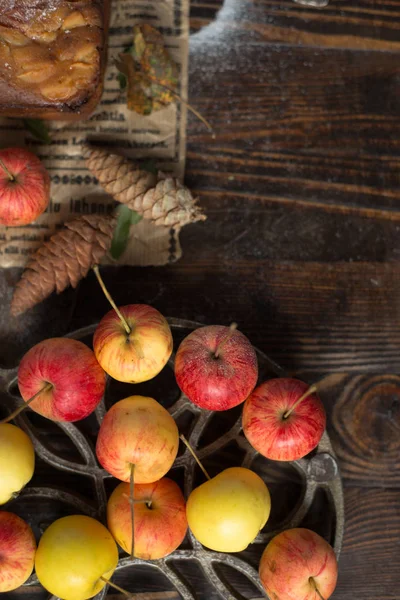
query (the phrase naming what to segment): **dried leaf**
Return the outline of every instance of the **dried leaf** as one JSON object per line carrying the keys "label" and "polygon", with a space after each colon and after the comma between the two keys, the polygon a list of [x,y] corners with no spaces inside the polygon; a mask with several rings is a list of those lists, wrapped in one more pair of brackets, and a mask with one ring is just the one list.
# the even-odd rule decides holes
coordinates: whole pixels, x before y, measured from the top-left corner
{"label": "dried leaf", "polygon": [[125,250],[129,240],[131,225],[137,224],[143,217],[125,205],[121,205],[117,212],[117,222],[114,231],[110,252],[112,257],[116,260],[118,260]]}
{"label": "dried leaf", "polygon": [[48,144],[52,141],[46,124],[40,119],[34,119],[28,118],[23,120],[24,125],[29,132],[37,139],[42,142]]}
{"label": "dried leaf", "polygon": [[75,288],[80,280],[85,277],[92,266],[98,263],[110,248],[115,221],[114,217],[92,215],[90,216],[82,216],[70,222],[66,223],[64,228],[55,234],[36,251],[23,272],[21,278],[16,287],[11,304],[11,314],[15,316],[31,308],[46,298],[55,290],[58,294],[70,285]]}
{"label": "dried leaf", "polygon": [[109,154],[103,150],[84,147],[84,153],[87,167],[98,180],[105,190],[119,202],[124,204],[158,226],[181,227],[187,224],[207,219],[197,204],[197,199],[193,197],[189,189],[174,178],[158,172],[158,177],[147,171],[140,169],[137,164],[119,155]]}
{"label": "dried leaf", "polygon": [[142,115],[150,115],[153,111],[153,101],[147,77],[143,74],[136,70],[134,60],[130,54],[119,54],[120,60],[116,61],[116,65],[122,75],[126,78],[127,86],[127,105],[128,109]]}
{"label": "dried leaf", "polygon": [[133,35],[133,44],[128,52],[120,53],[119,59],[116,63],[118,69],[126,78],[128,90],[127,95],[127,104],[129,109],[143,115],[148,115],[168,105],[175,100],[178,83],[178,68],[165,47],[163,35],[156,29],[148,24],[134,26]]}

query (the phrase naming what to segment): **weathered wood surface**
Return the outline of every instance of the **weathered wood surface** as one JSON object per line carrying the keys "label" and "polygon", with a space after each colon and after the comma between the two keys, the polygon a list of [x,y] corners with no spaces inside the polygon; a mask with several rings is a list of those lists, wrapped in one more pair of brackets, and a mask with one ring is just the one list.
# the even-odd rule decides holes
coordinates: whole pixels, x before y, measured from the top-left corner
{"label": "weathered wood surface", "polygon": [[[316,11],[285,0],[192,0],[191,18],[190,102],[213,124],[215,138],[191,115],[188,127],[187,183],[196,190],[208,215],[208,222],[187,227],[182,233],[183,260],[164,268],[118,268],[105,270],[104,277],[118,303],[149,302],[166,314],[211,323],[237,322],[254,344],[291,371],[311,381],[330,371],[345,374],[332,389],[324,393],[330,435],[339,458],[345,487],[346,531],[336,599],[388,600],[399,597],[400,569],[398,548],[400,504],[399,498],[400,362],[400,75],[400,0],[331,0],[328,8]],[[16,271],[1,274],[4,311],[0,317],[1,363],[13,365],[33,341],[97,321],[109,309],[91,275],[75,293],[53,299],[18,321],[10,323],[6,309]]]}

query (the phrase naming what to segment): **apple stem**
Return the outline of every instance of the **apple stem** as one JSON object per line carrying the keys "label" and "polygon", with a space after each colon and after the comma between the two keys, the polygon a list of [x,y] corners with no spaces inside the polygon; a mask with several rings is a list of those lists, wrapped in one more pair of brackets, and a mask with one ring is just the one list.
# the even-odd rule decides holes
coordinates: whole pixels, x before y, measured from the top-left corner
{"label": "apple stem", "polygon": [[285,412],[283,416],[284,419],[287,419],[297,406],[304,400],[312,394],[316,392],[318,390],[318,386],[316,384],[312,384],[307,390],[293,405],[290,409]]}
{"label": "apple stem", "polygon": [[10,181],[15,181],[15,178],[6,166],[3,161],[3,160],[0,159],[0,165],[3,169],[8,177]]}
{"label": "apple stem", "polygon": [[41,394],[49,390],[53,387],[51,383],[47,383],[37,392],[22,405],[16,409],[6,418],[0,421],[0,424],[4,424],[7,423],[12,420],[17,416],[30,405],[30,403],[34,401]]}
{"label": "apple stem", "polygon": [[131,549],[131,560],[134,560],[134,505],[135,501],[134,500],[134,473],[135,465],[132,463],[130,466],[130,501],[131,523],[132,532]]}
{"label": "apple stem", "polygon": [[100,274],[99,270],[98,265],[94,265],[93,270],[95,274],[105,296],[117,314],[123,325],[128,335],[131,333],[131,329],[125,318],[115,303],[112,297],[108,291]]}
{"label": "apple stem", "polygon": [[237,323],[233,322],[229,327],[229,330],[222,340],[218,344],[214,354],[215,358],[219,358],[220,352],[222,348],[231,337],[234,332],[237,328],[238,327]]}
{"label": "apple stem", "polygon": [[[150,508],[152,505],[152,499],[150,498],[146,498],[144,499],[133,499],[133,503],[134,505],[139,504],[145,504],[149,506]],[[122,496],[129,499],[129,502],[132,503],[132,500],[128,494],[123,493]]]}
{"label": "apple stem", "polygon": [[111,581],[106,578],[102,576],[101,575],[100,580],[109,585],[113,588],[120,592],[128,598],[132,598],[132,594],[127,591]]}
{"label": "apple stem", "polygon": [[211,478],[199,459],[188,441],[183,434],[180,434],[180,438],[194,458],[200,468],[208,480],[212,479]]}
{"label": "apple stem", "polygon": [[321,593],[320,592],[317,586],[313,577],[310,577],[309,580],[310,583],[321,600],[325,600]]}

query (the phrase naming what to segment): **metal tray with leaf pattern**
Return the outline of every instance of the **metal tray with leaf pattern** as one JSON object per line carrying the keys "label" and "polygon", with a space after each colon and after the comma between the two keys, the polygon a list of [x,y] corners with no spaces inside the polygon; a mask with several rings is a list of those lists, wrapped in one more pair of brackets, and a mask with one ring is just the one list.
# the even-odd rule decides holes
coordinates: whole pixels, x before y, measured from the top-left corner
{"label": "metal tray with leaf pattern", "polygon": [[[343,534],[343,492],[337,463],[326,431],[316,451],[308,456],[292,463],[277,463],[261,457],[248,443],[241,430],[241,406],[222,413],[205,411],[192,404],[179,390],[173,376],[173,355],[167,367],[153,381],[136,385],[122,384],[109,378],[104,399],[93,415],[78,423],[53,423],[28,410],[17,416],[16,423],[26,431],[34,443],[37,459],[34,478],[18,497],[2,508],[15,512],[27,520],[38,538],[52,521],[67,514],[86,514],[105,522],[107,496],[118,482],[97,464],[94,447],[97,431],[106,410],[114,402],[133,394],[149,395],[161,402],[175,419],[181,432],[185,434],[212,476],[228,466],[246,466],[258,472],[268,484],[272,499],[272,511],[267,525],[245,552],[234,554],[224,554],[207,550],[189,533],[180,548],[164,559],[154,561],[132,560],[122,553],[114,578],[130,590],[151,592],[168,589],[177,591],[184,600],[244,600],[265,595],[256,570],[264,546],[278,532],[290,527],[307,526],[324,536],[332,545],[339,557]],[[182,486],[186,497],[194,487],[204,481],[204,477],[187,449],[182,445],[170,476]],[[17,382],[17,369],[0,370],[1,411],[5,414],[21,403]],[[56,599],[43,590],[34,574],[13,598]],[[257,351],[260,372],[259,381],[285,374],[282,369],[261,352]],[[201,324],[172,318],[169,322],[173,332],[175,349],[183,337]],[[95,325],[78,330],[69,336],[81,340],[90,346]],[[108,595],[107,587],[95,597],[100,600]],[[139,574],[146,564],[146,575]]]}

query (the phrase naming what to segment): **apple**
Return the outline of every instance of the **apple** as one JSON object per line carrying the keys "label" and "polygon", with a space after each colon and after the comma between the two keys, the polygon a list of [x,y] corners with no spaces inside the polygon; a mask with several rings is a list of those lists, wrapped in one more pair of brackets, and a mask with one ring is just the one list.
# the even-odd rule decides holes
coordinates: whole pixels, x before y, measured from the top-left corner
{"label": "apple", "polygon": [[123,321],[116,311],[112,310],[106,314],[100,322],[94,334],[93,345],[96,357],[101,366],[110,376],[119,381],[130,383],[138,383],[152,379],[163,369],[171,355],[173,346],[172,334],[168,323],[161,313],[151,306],[140,304],[132,304],[118,308],[123,317]]}
{"label": "apple", "polygon": [[2,423],[0,426],[0,505],[5,504],[27,484],[33,476],[35,463],[35,457],[33,444],[27,434],[19,428],[9,423]]}
{"label": "apple", "polygon": [[38,157],[31,152],[22,148],[7,148],[0,151],[0,224],[8,226],[19,226],[28,224],[34,221],[44,212],[48,205],[50,197],[50,176]]}
{"label": "apple", "polygon": [[306,455],[317,446],[323,434],[326,424],[326,414],[321,401],[315,393],[306,395],[311,388],[305,383],[299,380],[290,378],[279,378],[266,381],[256,388],[246,401],[244,405],[242,418],[244,434],[252,446],[261,454],[270,459],[280,461],[291,461],[299,459]]}
{"label": "apple", "polygon": [[18,516],[12,513],[4,511],[0,511],[0,593],[8,592],[16,589],[22,585],[29,577],[33,571],[36,548],[36,543],[32,530],[28,524]]}
{"label": "apple", "polygon": [[262,555],[259,567],[259,573],[262,584],[270,598],[279,598],[279,600],[319,600],[321,597],[326,600],[331,596],[336,586],[338,569],[335,554],[332,548],[321,536],[310,530],[302,528],[295,528],[283,532],[277,535],[269,542]]}
{"label": "apple", "polygon": [[57,520],[48,527],[40,539],[35,560],[35,568],[38,579],[45,589],[52,594],[65,600],[85,600],[94,596],[103,589],[116,568],[118,561],[118,551],[117,546],[111,534],[101,523],[90,517],[79,515],[72,515]]}
{"label": "apple", "polygon": [[258,372],[257,358],[254,349],[248,339],[240,332],[228,327],[214,325],[199,328],[192,332],[183,340],[178,349],[175,361],[175,377],[180,388],[183,392],[194,404],[209,410],[220,411],[229,409],[243,402],[253,390],[257,382]]}
{"label": "apple", "polygon": [[270,495],[267,487],[262,479],[255,473],[247,468],[239,467],[233,467],[223,471],[216,476],[193,490],[190,495],[187,502],[187,514],[188,524],[193,534],[201,544],[213,550],[221,552],[239,552],[247,548],[267,522],[271,507]]}
{"label": "apple", "polygon": [[141,396],[132,396],[115,403],[106,414],[100,427],[97,439],[96,450],[97,457],[101,465],[112,475],[123,482],[131,481],[131,468],[134,464],[134,483],[152,483],[163,477],[172,466],[177,454],[179,443],[179,437],[177,425],[167,410],[152,398]]}
{"label": "apple", "polygon": [[20,364],[18,372],[18,384],[22,397],[26,401],[42,390],[36,399],[30,403],[30,407],[36,412],[52,420],[71,422],[80,420],[92,413],[102,399],[105,388],[106,376],[96,359],[93,352],[82,342],[68,338],[50,338],[39,343],[30,349],[24,356]]}
{"label": "apple", "polygon": [[[150,484],[139,484],[134,487],[134,556],[147,560],[153,560],[163,558],[179,547],[185,537],[187,529],[186,504],[182,493],[179,487],[172,479],[163,478],[158,481]],[[115,489],[110,497],[107,507],[107,526],[117,542],[125,552],[130,553],[132,544],[132,533],[130,495],[130,487],[128,483],[120,483]]]}

